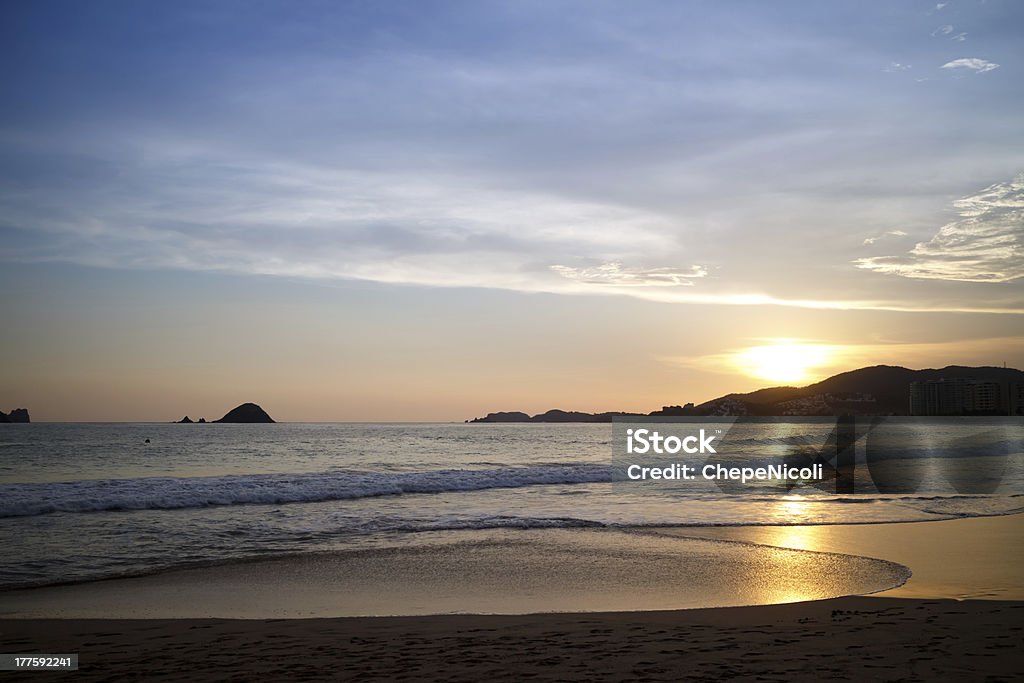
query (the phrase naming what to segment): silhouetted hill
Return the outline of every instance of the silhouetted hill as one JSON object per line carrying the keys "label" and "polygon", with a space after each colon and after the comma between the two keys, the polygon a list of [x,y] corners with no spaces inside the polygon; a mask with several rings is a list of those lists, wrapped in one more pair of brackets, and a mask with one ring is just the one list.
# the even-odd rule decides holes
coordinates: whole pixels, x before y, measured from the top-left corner
{"label": "silhouetted hill", "polygon": [[8,414],[0,412],[0,423],[30,423],[30,417],[27,409],[21,408],[16,408]]}
{"label": "silhouetted hill", "polygon": [[214,422],[223,423],[272,423],[276,422],[258,405],[253,403],[244,403],[231,410],[224,417]]}
{"label": "silhouetted hill", "polygon": [[[841,373],[805,387],[770,387],[743,394],[732,393],[699,405],[666,406],[647,415],[654,416],[760,415],[765,416],[798,415],[905,415],[909,413],[910,383],[917,381],[965,378],[1011,383],[1024,383],[1024,372],[1014,368],[950,366],[939,369],[912,370],[904,367],[880,365]],[[642,414],[609,412],[596,414],[559,410],[552,410],[532,416],[519,412],[492,413],[468,422],[610,422],[613,416]]]}
{"label": "silhouetted hill", "polygon": [[836,414],[905,415],[909,412],[910,383],[918,381],[965,378],[1003,382],[1024,382],[1024,372],[1013,368],[950,366],[939,369],[913,370],[898,366],[879,365],[841,373],[806,387],[772,387],[744,394],[731,394],[697,406],[696,413],[702,415],[715,414],[716,407],[730,400],[744,405],[748,414],[757,415],[811,414],[832,415]]}
{"label": "silhouetted hill", "polygon": [[503,423],[508,422],[526,422],[530,421],[530,416],[526,413],[515,411],[510,412],[500,412],[490,413],[484,417],[467,420],[467,422],[477,423],[480,422]]}

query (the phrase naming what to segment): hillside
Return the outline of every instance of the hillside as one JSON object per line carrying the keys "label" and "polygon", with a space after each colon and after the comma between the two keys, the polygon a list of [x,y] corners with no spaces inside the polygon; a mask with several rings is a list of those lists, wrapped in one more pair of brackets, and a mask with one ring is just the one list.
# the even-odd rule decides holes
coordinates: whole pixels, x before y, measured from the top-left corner
{"label": "hillside", "polygon": [[[965,378],[1004,382],[1024,382],[1024,372],[1013,368],[950,366],[939,369],[912,370],[904,367],[879,365],[841,373],[805,387],[779,387],[767,388],[744,394],[731,394],[697,406],[694,415],[716,414],[717,407],[730,401],[738,402],[744,405],[748,414],[757,415],[811,414],[833,415],[838,414],[906,415],[909,411],[910,383],[918,381]],[[821,409],[817,411],[813,409],[816,404]]]}
{"label": "hillside", "polygon": [[[951,366],[939,369],[914,370],[897,366],[878,365],[841,373],[805,387],[769,387],[746,393],[732,393],[698,405],[666,406],[647,415],[659,416],[760,415],[764,416],[799,415],[905,415],[909,413],[910,383],[917,381],[965,378],[1011,383],[1024,383],[1024,371],[1012,368]],[[497,412],[467,422],[608,422],[616,415],[638,415],[634,413],[606,412],[597,414],[559,410],[551,410],[534,416],[521,412]]]}

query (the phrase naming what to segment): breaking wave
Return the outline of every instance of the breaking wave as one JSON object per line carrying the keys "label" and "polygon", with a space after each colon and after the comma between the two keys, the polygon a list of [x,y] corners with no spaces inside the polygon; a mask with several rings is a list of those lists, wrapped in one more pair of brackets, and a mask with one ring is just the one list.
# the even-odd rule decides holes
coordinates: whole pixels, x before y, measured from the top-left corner
{"label": "breaking wave", "polygon": [[185,478],[170,477],[1,485],[0,490],[0,517],[24,517],[60,512],[76,513],[127,510],[165,510],[234,505],[304,503],[412,494],[426,494],[549,485],[607,482],[612,480],[612,467],[593,464],[567,464],[485,469],[451,469],[420,472],[396,472],[384,473],[337,471],[295,474],[264,474]]}

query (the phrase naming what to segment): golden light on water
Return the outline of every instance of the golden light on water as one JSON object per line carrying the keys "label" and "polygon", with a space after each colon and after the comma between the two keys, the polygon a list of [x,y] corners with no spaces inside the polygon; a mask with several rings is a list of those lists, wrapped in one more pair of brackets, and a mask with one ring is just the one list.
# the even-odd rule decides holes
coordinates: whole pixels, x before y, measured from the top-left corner
{"label": "golden light on water", "polygon": [[734,362],[740,371],[750,376],[775,382],[792,383],[805,382],[812,378],[812,371],[828,364],[833,361],[834,354],[832,346],[820,344],[795,342],[788,340],[779,340],[769,344],[751,347],[738,352],[734,355]]}
{"label": "golden light on water", "polygon": [[809,510],[809,505],[807,501],[797,497],[786,497],[781,501],[779,505],[783,514],[788,521],[795,522],[804,521],[805,516]]}

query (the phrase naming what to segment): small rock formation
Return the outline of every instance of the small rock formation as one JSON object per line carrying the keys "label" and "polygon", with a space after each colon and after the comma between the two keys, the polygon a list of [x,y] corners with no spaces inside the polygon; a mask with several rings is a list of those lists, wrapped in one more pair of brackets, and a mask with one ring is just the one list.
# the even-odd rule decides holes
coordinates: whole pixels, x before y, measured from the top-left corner
{"label": "small rock formation", "polygon": [[182,418],[178,423],[189,424],[193,423],[193,419],[192,421],[187,415]]}
{"label": "small rock formation", "polygon": [[231,410],[216,422],[221,423],[272,423],[276,422],[258,405],[253,403],[244,403]]}
{"label": "small rock formation", "polygon": [[17,408],[6,414],[0,411],[0,423],[30,423],[30,417],[27,409],[21,408]]}
{"label": "small rock formation", "polygon": [[199,417],[198,423],[206,423],[205,417],[201,417],[200,419]]}

